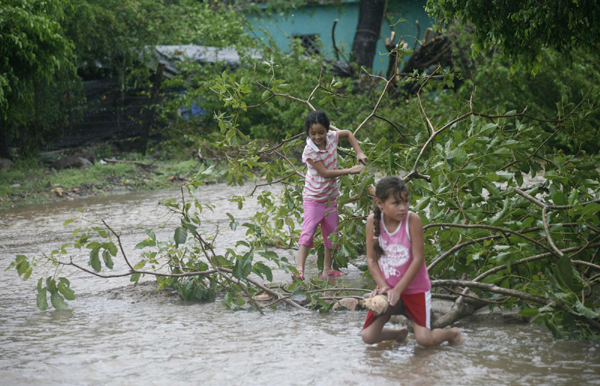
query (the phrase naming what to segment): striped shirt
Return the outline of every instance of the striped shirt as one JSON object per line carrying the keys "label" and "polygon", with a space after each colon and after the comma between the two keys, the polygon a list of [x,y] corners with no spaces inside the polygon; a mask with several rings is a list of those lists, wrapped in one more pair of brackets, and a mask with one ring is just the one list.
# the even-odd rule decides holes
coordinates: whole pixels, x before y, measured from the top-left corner
{"label": "striped shirt", "polygon": [[330,199],[334,199],[339,196],[337,184],[337,178],[326,178],[321,176],[312,165],[306,161],[310,160],[314,163],[321,161],[327,170],[337,170],[337,146],[339,138],[339,132],[334,130],[329,130],[326,139],[326,146],[325,150],[320,150],[308,136],[305,148],[302,155],[302,162],[307,163],[307,172],[305,178],[305,186],[303,192],[303,198],[318,201],[326,201]]}

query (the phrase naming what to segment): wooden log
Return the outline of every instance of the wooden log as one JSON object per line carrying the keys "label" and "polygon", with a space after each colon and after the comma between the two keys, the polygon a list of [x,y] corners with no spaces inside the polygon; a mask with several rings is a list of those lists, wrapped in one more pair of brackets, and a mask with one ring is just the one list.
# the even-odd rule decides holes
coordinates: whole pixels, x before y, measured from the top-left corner
{"label": "wooden log", "polygon": [[107,163],[119,163],[132,164],[138,166],[140,166],[146,168],[162,167],[166,167],[169,165],[165,164],[153,164],[155,163],[150,164],[137,161],[121,160],[105,158],[102,160]]}
{"label": "wooden log", "polygon": [[387,295],[383,294],[380,294],[375,296],[363,299],[359,303],[359,307],[369,310],[376,316],[384,316],[399,315],[403,315],[403,306],[401,298],[394,306],[390,306],[390,305],[387,299]]}
{"label": "wooden log", "polygon": [[424,44],[428,42],[431,35],[433,31],[433,29],[431,28],[427,28],[425,34],[424,38],[423,43]]}
{"label": "wooden log", "polygon": [[352,298],[344,298],[339,300],[334,304],[332,308],[334,311],[339,309],[342,306],[351,311],[355,311],[359,306],[358,303],[360,302],[356,299]]}

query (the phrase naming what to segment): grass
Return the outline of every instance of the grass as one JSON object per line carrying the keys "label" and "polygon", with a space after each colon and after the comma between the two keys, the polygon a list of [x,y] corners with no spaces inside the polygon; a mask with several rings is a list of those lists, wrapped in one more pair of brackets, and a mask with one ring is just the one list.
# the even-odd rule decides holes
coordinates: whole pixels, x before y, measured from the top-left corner
{"label": "grass", "polygon": [[[0,169],[0,208],[5,208],[36,203],[48,203],[66,199],[71,200],[86,196],[107,194],[118,191],[139,191],[161,189],[179,186],[187,180],[195,177],[201,165],[198,160],[172,161],[161,161],[160,167],[145,167],[129,163],[110,163],[103,165],[99,163],[91,166],[61,170],[49,169],[34,160],[16,162],[11,169]],[[205,177],[204,181],[218,180],[220,175],[218,170]],[[139,160],[145,164],[151,165],[153,161]]]}

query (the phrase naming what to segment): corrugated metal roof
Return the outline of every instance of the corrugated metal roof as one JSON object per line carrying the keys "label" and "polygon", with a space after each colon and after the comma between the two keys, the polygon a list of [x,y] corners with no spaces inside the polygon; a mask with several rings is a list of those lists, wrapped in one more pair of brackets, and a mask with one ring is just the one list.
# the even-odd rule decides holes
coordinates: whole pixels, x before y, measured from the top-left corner
{"label": "corrugated metal roof", "polygon": [[[175,67],[175,62],[187,59],[201,63],[210,63],[223,62],[233,66],[239,65],[240,60],[240,56],[235,48],[223,48],[194,45],[162,45],[158,46],[154,46],[154,57],[166,65],[166,71],[175,74],[179,73]],[[249,50],[250,58],[257,59],[262,59],[256,50]]]}

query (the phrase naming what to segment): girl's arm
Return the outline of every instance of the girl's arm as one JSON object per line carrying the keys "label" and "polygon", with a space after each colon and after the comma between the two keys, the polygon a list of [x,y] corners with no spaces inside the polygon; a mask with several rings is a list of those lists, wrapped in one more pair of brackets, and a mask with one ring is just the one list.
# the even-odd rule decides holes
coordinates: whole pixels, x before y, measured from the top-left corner
{"label": "girl's arm", "polygon": [[374,240],[374,214],[370,214],[367,220],[366,227],[366,242],[367,264],[369,271],[371,275],[375,281],[379,290],[389,288],[385,279],[382,274],[378,263],[375,258],[376,256],[375,252],[373,248]]}
{"label": "girl's arm", "polygon": [[351,168],[347,169],[338,169],[328,170],[321,161],[315,162],[309,159],[307,161],[317,172],[321,176],[327,178],[331,178],[338,177],[343,175],[352,174],[358,174],[364,169],[364,165],[356,165]]}
{"label": "girl's arm", "polygon": [[358,162],[361,163],[365,164],[367,159],[367,157],[362,151],[359,144],[354,135],[351,131],[347,130],[341,130],[338,132],[339,138],[346,138],[356,152]]}
{"label": "girl's arm", "polygon": [[422,221],[418,215],[414,214],[409,216],[409,228],[411,239],[413,260],[408,269],[396,286],[391,290],[388,291],[388,300],[391,306],[395,305],[401,295],[408,286],[414,279],[423,265],[424,259],[424,235]]}

